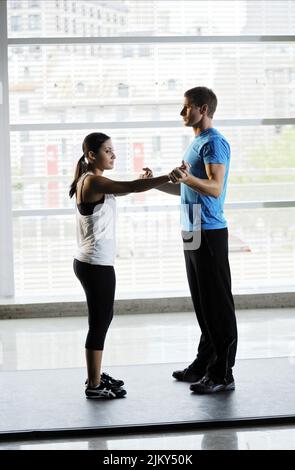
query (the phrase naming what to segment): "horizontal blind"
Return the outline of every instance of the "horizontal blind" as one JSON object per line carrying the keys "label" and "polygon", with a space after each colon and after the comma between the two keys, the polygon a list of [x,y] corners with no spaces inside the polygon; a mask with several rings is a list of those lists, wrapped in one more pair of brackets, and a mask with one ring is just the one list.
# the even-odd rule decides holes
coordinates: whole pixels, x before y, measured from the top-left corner
{"label": "horizontal blind", "polygon": [[[117,297],[135,296],[175,296],[188,294],[179,228],[179,215],[177,210],[166,212],[160,210],[157,212],[147,211],[143,213],[119,212],[118,223],[118,242],[116,263],[117,279]],[[295,251],[294,247],[295,225],[289,222],[295,220],[295,208],[290,208],[279,209],[228,210],[227,214],[230,228],[230,259],[234,292],[249,292],[267,289],[279,290],[294,287],[295,271]],[[79,285],[72,272],[72,260],[75,249],[75,219],[71,216],[52,216],[50,217],[19,217],[14,220],[14,241],[16,282],[19,294],[32,295],[38,290],[38,295],[69,295],[77,293]]]}
{"label": "horizontal blind", "polygon": [[216,91],[219,102],[215,119],[264,118],[286,118],[295,116],[295,51],[294,44],[192,44],[148,45],[144,54],[138,45],[50,45],[9,46],[10,114],[11,124],[94,122],[102,122],[155,121],[178,120],[181,108],[183,92],[199,83],[205,83]]}
{"label": "horizontal blind", "polygon": [[294,34],[295,24],[295,6],[293,0],[182,0],[178,1],[172,0],[109,0],[105,1],[93,0],[37,0],[33,2],[26,0],[8,0],[9,18],[9,26],[8,33],[9,37],[38,37],[105,36],[168,35],[180,36],[185,35],[271,35]]}
{"label": "horizontal blind", "polygon": [[[105,174],[111,178],[127,180],[138,177],[143,167],[150,166],[156,175],[167,173],[174,167],[180,164],[184,149],[191,139],[191,130],[181,129],[172,130],[168,128],[154,129],[130,129],[116,130],[102,127],[77,131],[11,132],[11,141],[13,180],[13,209],[27,209],[72,207],[73,203],[68,196],[68,189],[73,177],[73,169],[82,152],[81,144],[85,135],[92,131],[99,130],[111,136],[116,154],[115,169]],[[232,155],[227,202],[295,200],[295,162],[294,155],[295,139],[294,126],[248,126],[246,127],[228,127],[219,129],[230,142]],[[176,198],[156,190],[140,194],[135,194],[119,199],[120,204],[155,205],[174,203]],[[55,166],[48,171],[48,164],[51,160]]]}

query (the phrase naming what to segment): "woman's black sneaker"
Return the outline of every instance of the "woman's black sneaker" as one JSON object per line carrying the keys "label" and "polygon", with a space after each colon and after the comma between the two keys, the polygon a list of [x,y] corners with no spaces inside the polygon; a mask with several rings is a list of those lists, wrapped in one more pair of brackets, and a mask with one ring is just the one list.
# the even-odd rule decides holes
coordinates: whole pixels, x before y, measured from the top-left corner
{"label": "woman's black sneaker", "polygon": [[[124,381],[119,379],[115,379],[109,375],[103,372],[101,375],[101,383],[108,384],[115,387],[121,387],[124,385]],[[85,384],[87,387],[88,381],[86,379]]]}
{"label": "woman's black sneaker", "polygon": [[106,382],[104,383],[109,383],[113,386],[117,387],[121,387],[124,385],[124,381],[119,379],[115,379],[106,373],[103,372],[101,375],[101,381]]}
{"label": "woman's black sneaker", "polygon": [[113,387],[109,384],[103,383],[99,383],[101,384],[95,387],[87,387],[85,391],[86,398],[101,399],[108,399],[123,398],[126,394],[127,392],[123,388]]}

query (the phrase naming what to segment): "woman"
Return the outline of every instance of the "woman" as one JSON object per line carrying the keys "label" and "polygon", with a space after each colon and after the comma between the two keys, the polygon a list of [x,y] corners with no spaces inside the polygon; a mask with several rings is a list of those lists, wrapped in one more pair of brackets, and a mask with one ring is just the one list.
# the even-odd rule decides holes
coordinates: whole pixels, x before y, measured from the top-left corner
{"label": "woman", "polygon": [[113,169],[116,156],[115,155],[110,137],[101,133],[92,133],[85,137],[83,144],[83,154],[77,164],[74,181],[71,185],[69,193],[70,197],[76,196],[77,210],[77,230],[78,248],[74,260],[74,272],[81,283],[85,292],[88,306],[88,317],[89,329],[85,344],[88,378],[86,382],[86,398],[120,398],[126,395],[126,391],[121,387],[125,383],[121,380],[116,380],[106,374],[101,374],[101,366],[105,337],[112,319],[115,289],[115,273],[114,269],[115,251],[115,221],[116,195],[145,191],[161,185],[169,181],[169,176],[165,175],[160,177],[122,182],[111,180],[103,176],[104,171]]}

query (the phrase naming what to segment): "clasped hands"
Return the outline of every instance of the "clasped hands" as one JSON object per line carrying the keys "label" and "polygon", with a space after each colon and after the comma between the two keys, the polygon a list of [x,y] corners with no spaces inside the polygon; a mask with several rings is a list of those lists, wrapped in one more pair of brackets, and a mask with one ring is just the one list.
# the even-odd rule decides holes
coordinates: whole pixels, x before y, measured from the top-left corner
{"label": "clasped hands", "polygon": [[[182,161],[182,165],[173,169],[168,175],[171,182],[175,184],[178,184],[182,182],[186,182],[189,176],[189,170],[191,166],[188,162]],[[153,173],[151,169],[147,167],[146,167],[142,169],[146,172],[145,173],[140,175],[140,178],[151,178],[153,177]]]}

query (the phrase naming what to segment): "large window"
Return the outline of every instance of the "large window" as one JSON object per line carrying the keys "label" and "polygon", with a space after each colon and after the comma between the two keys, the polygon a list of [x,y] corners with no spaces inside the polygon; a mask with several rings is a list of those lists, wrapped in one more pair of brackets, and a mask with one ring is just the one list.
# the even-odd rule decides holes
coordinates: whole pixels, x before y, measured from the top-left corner
{"label": "large window", "polygon": [[[295,3],[291,0],[244,0],[192,1],[78,0],[16,1],[8,0],[8,63],[13,226],[15,295],[72,294],[77,291],[77,282],[73,275],[71,262],[75,248],[75,222],[73,204],[68,197],[68,190],[85,135],[97,129],[111,135],[117,155],[116,168],[112,173],[112,178],[133,179],[146,164],[157,174],[169,171],[181,161],[184,149],[192,137],[191,129],[183,129],[179,114],[185,89],[201,84],[214,88],[219,100],[215,124],[231,143],[232,158],[226,210],[230,232],[230,255],[234,292],[246,292],[294,289],[295,285],[295,116]],[[179,230],[178,199],[154,190],[119,199],[117,272],[118,276],[118,297],[180,295],[188,293]]]}

